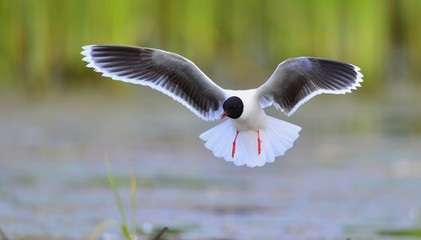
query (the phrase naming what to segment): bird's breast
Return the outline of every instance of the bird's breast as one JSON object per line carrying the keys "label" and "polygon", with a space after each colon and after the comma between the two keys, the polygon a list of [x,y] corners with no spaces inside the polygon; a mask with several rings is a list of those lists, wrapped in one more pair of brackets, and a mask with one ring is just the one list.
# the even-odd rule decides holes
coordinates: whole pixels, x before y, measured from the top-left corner
{"label": "bird's breast", "polygon": [[233,122],[238,131],[240,131],[261,130],[265,128],[266,124],[266,115],[263,109],[257,104],[254,106],[246,105],[245,103],[243,114],[237,119],[232,119]]}

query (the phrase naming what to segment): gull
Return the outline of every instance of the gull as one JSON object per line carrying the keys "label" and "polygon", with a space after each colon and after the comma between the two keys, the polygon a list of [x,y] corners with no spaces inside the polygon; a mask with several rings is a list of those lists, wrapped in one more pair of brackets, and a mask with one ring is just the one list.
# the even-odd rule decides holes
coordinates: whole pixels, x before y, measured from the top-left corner
{"label": "gull", "polygon": [[222,123],[201,134],[200,138],[205,141],[205,147],[213,152],[216,157],[222,158],[239,166],[245,165],[249,167],[263,166],[274,161],[276,157],[283,156],[287,150],[291,148],[299,135],[300,127],[282,120],[266,115],[264,109],[273,105],[288,116],[292,115],[301,105],[316,95],[324,93],[333,94],[345,94],[357,89],[363,80],[359,67],[343,62],[328,59],[312,57],[302,57],[290,58],[280,63],[269,79],[258,88],[243,90],[231,90],[222,88],[216,84],[208,77],[191,61],[175,53],[152,48],[116,45],[89,45],[82,47],[83,61],[88,62],[87,67],[92,68],[106,77],[121,81],[147,86],[166,94],[186,107],[202,120],[209,121],[224,119]]}

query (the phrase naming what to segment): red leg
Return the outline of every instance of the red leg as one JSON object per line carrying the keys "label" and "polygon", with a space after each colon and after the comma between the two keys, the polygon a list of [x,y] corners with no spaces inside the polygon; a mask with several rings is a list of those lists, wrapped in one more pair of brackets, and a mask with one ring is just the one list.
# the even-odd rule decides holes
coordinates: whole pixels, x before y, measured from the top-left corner
{"label": "red leg", "polygon": [[239,134],[239,132],[237,129],[235,138],[233,142],[232,153],[232,157],[234,158],[235,153],[236,149],[236,141]]}
{"label": "red leg", "polygon": [[260,132],[261,131],[257,130],[258,140],[257,138],[258,146],[258,153],[260,156],[261,152],[261,142],[262,142],[260,138]]}

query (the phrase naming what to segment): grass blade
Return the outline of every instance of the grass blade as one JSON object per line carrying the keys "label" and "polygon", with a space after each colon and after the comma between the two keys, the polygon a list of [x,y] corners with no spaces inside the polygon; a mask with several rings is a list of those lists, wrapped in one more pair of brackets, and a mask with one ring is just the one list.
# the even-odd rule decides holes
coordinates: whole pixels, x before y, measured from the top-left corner
{"label": "grass blade", "polygon": [[137,185],[136,178],[133,173],[131,179],[130,183],[130,187],[131,205],[131,214],[132,218],[131,223],[132,228],[131,231],[133,234],[134,235],[136,231],[136,227],[137,225],[136,221],[137,213],[137,206],[136,202],[137,198],[137,191],[136,193]]}
{"label": "grass blade", "polygon": [[[104,230],[113,225],[117,225],[116,226],[120,225],[119,222],[116,221],[111,219],[112,220],[108,220],[101,223],[97,226],[96,227],[92,233],[87,237],[87,240],[93,240],[97,239],[99,235],[103,232],[104,232]],[[2,239],[0,238],[0,240],[4,240]]]}
{"label": "grass blade", "polygon": [[109,181],[113,190],[114,194],[122,220],[123,224],[121,224],[121,229],[126,239],[130,240],[132,239],[127,226],[127,220],[126,216],[122,203],[118,190],[118,186],[116,182],[110,166],[107,160],[106,164],[108,173]]}

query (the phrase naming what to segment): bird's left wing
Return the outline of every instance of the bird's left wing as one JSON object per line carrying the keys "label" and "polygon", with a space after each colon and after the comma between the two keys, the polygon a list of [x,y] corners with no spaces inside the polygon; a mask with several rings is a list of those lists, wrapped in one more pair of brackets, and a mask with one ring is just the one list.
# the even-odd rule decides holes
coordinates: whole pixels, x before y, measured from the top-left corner
{"label": "bird's left wing", "polygon": [[193,62],[177,54],[157,49],[149,48],[127,46],[111,45],[91,45],[89,46],[84,46],[81,54],[86,56],[82,59],[88,63],[87,67],[93,68],[104,76],[117,80],[148,86],[161,92],[171,97],[185,106],[199,117],[206,121],[218,119],[222,112],[222,105],[225,98],[225,94],[224,90],[207,77]]}
{"label": "bird's left wing", "polygon": [[259,102],[262,107],[266,107],[273,104],[279,109],[289,116],[293,114],[301,105],[316,95],[323,93],[338,94],[348,93],[360,86],[363,76],[360,72],[360,68],[351,64],[341,62],[327,59],[307,57],[297,57],[288,59],[279,64],[272,76],[261,86],[257,90],[259,98]]}

